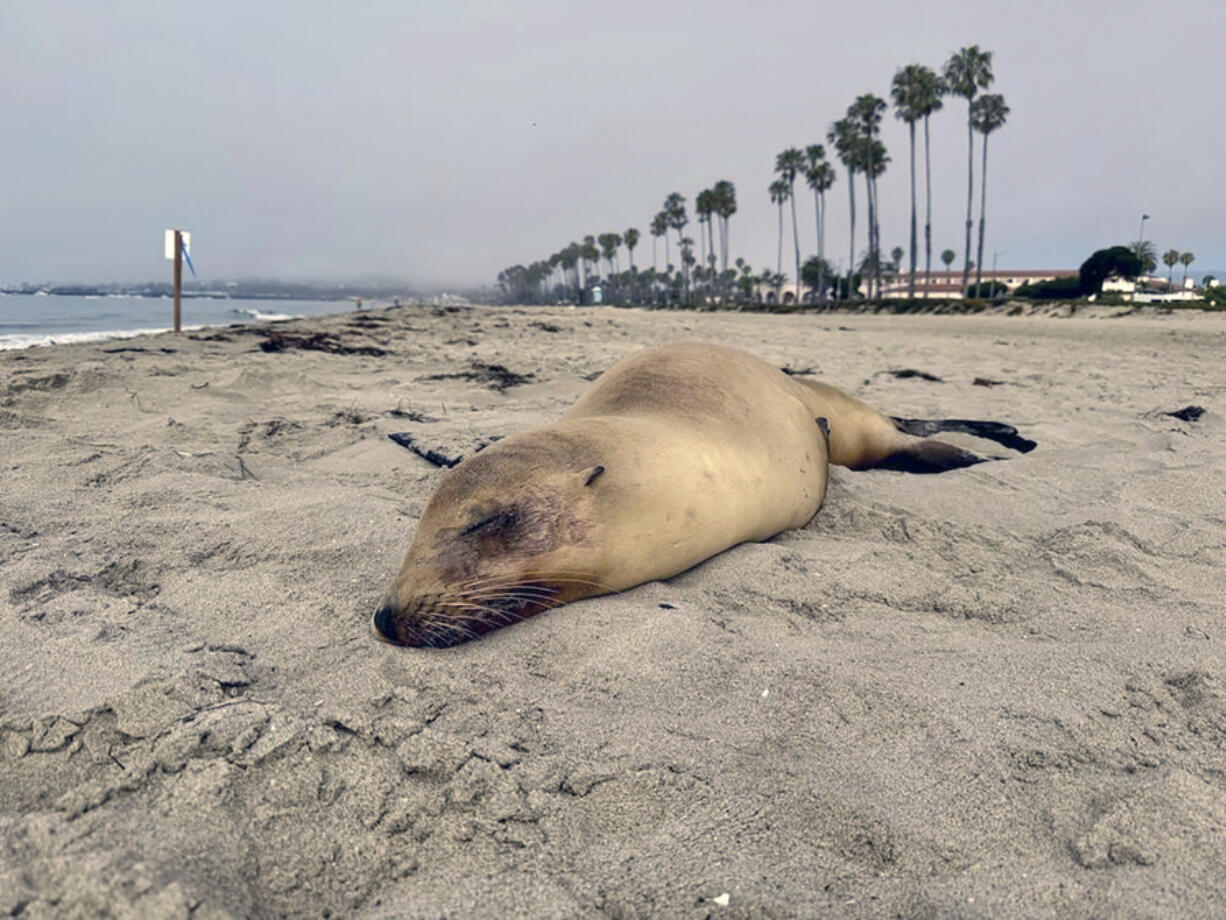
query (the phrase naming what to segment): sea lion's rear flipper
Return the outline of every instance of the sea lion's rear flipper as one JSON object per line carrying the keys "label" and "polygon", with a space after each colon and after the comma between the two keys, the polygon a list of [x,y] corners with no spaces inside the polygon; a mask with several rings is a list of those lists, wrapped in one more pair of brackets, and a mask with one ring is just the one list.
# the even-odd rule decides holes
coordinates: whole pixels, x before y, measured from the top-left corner
{"label": "sea lion's rear flipper", "polygon": [[1037,446],[1037,442],[1021,437],[1015,428],[1007,424],[990,421],[958,419],[909,419],[890,417],[899,430],[905,433],[924,438],[943,431],[960,432],[974,436],[991,440],[1005,447],[1023,453],[1029,452]]}
{"label": "sea lion's rear flipper", "polygon": [[915,441],[889,455],[882,461],[874,465],[874,468],[924,474],[939,473],[962,468],[989,460],[945,442],[929,438]]}

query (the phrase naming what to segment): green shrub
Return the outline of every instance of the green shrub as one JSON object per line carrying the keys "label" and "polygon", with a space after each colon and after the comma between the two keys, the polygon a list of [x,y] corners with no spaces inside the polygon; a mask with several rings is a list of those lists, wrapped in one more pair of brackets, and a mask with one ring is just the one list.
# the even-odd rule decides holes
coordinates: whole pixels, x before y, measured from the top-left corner
{"label": "green shrub", "polygon": [[1209,304],[1220,307],[1226,307],[1226,285],[1219,284],[1213,287],[1206,288],[1203,293],[1204,300]]}
{"label": "green shrub", "polygon": [[980,300],[992,300],[1010,295],[1010,290],[1004,283],[995,281],[985,281],[978,285],[972,282],[969,286],[969,297]]}
{"label": "green shrub", "polygon": [[1067,300],[1080,298],[1082,294],[1081,279],[1077,277],[1067,277],[1026,284],[1013,293],[1015,297],[1038,300]]}

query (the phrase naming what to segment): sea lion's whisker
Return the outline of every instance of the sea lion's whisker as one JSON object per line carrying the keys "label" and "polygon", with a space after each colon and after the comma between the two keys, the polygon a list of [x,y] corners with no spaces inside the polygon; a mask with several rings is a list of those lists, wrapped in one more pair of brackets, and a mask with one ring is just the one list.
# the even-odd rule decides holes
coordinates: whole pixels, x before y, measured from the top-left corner
{"label": "sea lion's whisker", "polygon": [[504,585],[497,585],[470,592],[463,592],[462,596],[472,598],[499,597],[509,593],[532,593],[553,595],[557,593],[557,589],[540,585],[508,583]]}
{"label": "sea lion's whisker", "polygon": [[525,584],[529,586],[543,583],[550,587],[568,585],[577,585],[583,587],[600,588],[602,583],[597,579],[561,574],[543,574],[539,576],[531,576],[525,579]]}
{"label": "sea lion's whisker", "polygon": [[491,585],[500,585],[509,583],[521,583],[536,580],[536,576],[531,574],[521,576],[513,582],[509,582],[506,575],[491,574],[486,576],[471,578],[456,584],[456,590],[461,591],[468,589],[487,587]]}
{"label": "sea lion's whisker", "polygon": [[542,571],[526,573],[514,581],[509,581],[503,576],[493,575],[469,579],[456,584],[455,590],[459,593],[465,593],[470,590],[486,588],[492,585],[502,586],[512,584],[525,585],[542,582],[584,583],[595,585],[600,584],[594,577],[596,573],[579,570],[565,570],[553,572]]}
{"label": "sea lion's whisker", "polygon": [[443,605],[451,609],[463,611],[470,614],[489,614],[494,615],[502,613],[495,608],[477,604],[458,602],[454,602]]}
{"label": "sea lion's whisker", "polygon": [[481,605],[458,602],[447,605],[455,609],[462,610],[471,615],[469,619],[485,624],[496,621],[498,625],[508,625],[521,619],[525,616],[512,611]]}
{"label": "sea lion's whisker", "polygon": [[454,590],[461,593],[471,590],[477,590],[491,586],[504,584],[506,580],[504,576],[498,576],[493,575],[485,577],[468,579],[455,584]]}

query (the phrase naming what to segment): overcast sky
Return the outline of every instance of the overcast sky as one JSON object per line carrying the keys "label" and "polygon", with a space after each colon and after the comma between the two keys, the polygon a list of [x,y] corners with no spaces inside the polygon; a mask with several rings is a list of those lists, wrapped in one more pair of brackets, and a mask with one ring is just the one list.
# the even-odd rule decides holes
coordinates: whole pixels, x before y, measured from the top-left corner
{"label": "overcast sky", "polygon": [[[819,141],[860,92],[887,97],[893,72],[912,61],[939,68],[952,52],[972,42],[994,52],[995,85],[1013,112],[989,143],[987,252],[1000,252],[1001,268],[1075,268],[1094,248],[1135,239],[1141,212],[1152,215],[1145,232],[1158,246],[1196,252],[1196,269],[1226,268],[1226,1],[1012,0],[673,2],[512,2],[321,0],[187,3],[162,0],[0,0],[0,281],[162,279],[162,230],[175,225],[190,229],[200,277],[276,276],[303,279],[395,278],[440,285],[492,283],[501,267],[542,259],[581,236],[636,227],[644,234],[635,261],[651,264],[650,220],[670,191],[693,196],[721,178],[735,182],[740,209],[731,222],[732,250],[758,268],[775,264],[777,213],[766,194],[777,151]],[[966,189],[965,100],[953,98],[933,120],[934,247],[961,251]],[[883,136],[894,162],[881,182],[883,248],[907,244],[907,134],[891,113]],[[842,169],[831,197],[827,237],[832,256],[847,259],[847,188]],[[812,198],[800,195],[802,251],[814,251]]]}

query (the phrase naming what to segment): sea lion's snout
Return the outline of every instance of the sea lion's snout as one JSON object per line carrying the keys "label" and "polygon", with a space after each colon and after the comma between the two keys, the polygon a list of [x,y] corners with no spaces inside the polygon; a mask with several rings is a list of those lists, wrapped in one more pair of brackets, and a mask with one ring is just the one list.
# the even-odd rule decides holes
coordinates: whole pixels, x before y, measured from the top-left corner
{"label": "sea lion's snout", "polygon": [[397,626],[394,608],[390,602],[385,601],[372,617],[372,629],[378,639],[397,645],[407,645],[414,644],[402,636]]}

